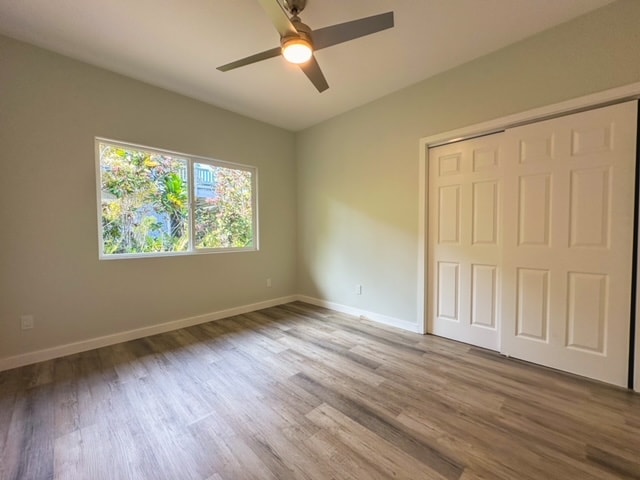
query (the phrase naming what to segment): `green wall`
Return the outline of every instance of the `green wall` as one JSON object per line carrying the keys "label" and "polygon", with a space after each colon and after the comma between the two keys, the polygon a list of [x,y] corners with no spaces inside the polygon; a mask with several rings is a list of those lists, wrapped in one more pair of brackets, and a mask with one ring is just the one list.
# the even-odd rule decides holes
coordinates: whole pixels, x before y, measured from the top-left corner
{"label": "green wall", "polygon": [[[427,136],[638,81],[640,77],[640,0],[623,0],[351,111],[299,133],[296,140],[298,207],[298,285],[300,293],[405,321],[418,322],[417,298],[418,256],[418,187],[419,139]],[[363,295],[355,295],[355,284],[363,284]]]}
{"label": "green wall", "polygon": [[[0,348],[0,358],[260,302],[295,293],[295,187],[294,134],[8,38],[0,37]],[[260,252],[252,252],[173,257],[99,261],[94,142],[97,136],[259,167],[258,176]],[[35,314],[35,329],[23,332],[19,328],[20,314]],[[273,286],[267,290],[265,278],[272,278]]]}

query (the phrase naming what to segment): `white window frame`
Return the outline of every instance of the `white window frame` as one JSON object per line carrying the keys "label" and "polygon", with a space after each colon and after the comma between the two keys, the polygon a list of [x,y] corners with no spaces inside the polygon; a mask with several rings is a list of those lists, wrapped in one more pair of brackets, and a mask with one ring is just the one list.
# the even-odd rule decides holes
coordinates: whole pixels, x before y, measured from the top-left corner
{"label": "white window frame", "polygon": [[[175,256],[198,255],[216,253],[228,253],[251,252],[259,251],[258,206],[258,167],[225,161],[147,146],[100,137],[95,137],[95,160],[97,211],[99,260],[110,260],[140,258],[149,258]],[[187,251],[177,252],[122,253],[114,254],[104,254],[104,243],[102,217],[101,167],[100,150],[99,146],[101,143],[123,148],[141,150],[146,152],[177,157],[187,161],[188,194],[189,214],[188,231],[189,237]],[[195,217],[194,213],[196,205],[195,198],[194,163],[206,164],[217,167],[251,172],[251,179],[252,199],[251,203],[252,213],[252,219],[253,245],[249,247],[211,248],[196,248],[194,243]]]}

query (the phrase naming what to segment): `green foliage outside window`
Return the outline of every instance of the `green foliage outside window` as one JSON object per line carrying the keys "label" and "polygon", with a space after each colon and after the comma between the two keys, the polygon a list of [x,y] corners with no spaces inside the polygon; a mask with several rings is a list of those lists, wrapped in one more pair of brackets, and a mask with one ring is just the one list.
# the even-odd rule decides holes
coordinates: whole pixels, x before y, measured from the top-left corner
{"label": "green foliage outside window", "polygon": [[195,200],[193,231],[195,248],[250,248],[254,246],[253,217],[253,185],[252,172],[248,170],[222,167],[214,164],[190,162],[189,159],[99,142],[103,254],[136,254],[170,252],[185,252],[189,250],[190,221],[189,190],[189,168],[197,169],[206,173],[208,182],[204,184],[198,175],[194,175],[196,187],[192,193]]}
{"label": "green foliage outside window", "polygon": [[240,248],[253,246],[252,211],[252,184],[251,173],[247,171],[220,167],[216,167],[216,196],[211,199],[198,199],[195,211],[195,244],[197,248]]}

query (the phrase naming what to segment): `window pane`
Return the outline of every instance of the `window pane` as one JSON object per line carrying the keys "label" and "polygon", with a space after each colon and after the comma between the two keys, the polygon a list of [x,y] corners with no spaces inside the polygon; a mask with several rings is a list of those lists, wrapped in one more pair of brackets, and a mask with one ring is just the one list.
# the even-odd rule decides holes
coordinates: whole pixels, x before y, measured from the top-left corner
{"label": "window pane", "polygon": [[120,146],[100,143],[99,148],[100,159],[103,254],[129,254],[159,252],[182,252],[188,249],[189,216],[188,191],[187,160],[167,155]]}
{"label": "window pane", "polygon": [[228,168],[201,163],[194,163],[194,175],[196,207],[194,212],[195,224],[195,230],[194,235],[196,248],[249,248],[254,246],[253,219],[252,172],[238,169]]}

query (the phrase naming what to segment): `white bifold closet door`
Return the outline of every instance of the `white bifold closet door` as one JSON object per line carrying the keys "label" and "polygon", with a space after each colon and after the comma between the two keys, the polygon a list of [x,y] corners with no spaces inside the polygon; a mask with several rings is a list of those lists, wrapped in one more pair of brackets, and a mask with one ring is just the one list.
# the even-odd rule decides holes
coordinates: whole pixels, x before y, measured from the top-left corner
{"label": "white bifold closet door", "polygon": [[[430,303],[429,332],[492,349],[511,356],[622,386],[627,383],[630,322],[637,106],[635,101],[508,129],[503,133],[431,149],[429,155],[429,237]],[[488,330],[494,333],[493,343],[486,341]]]}

